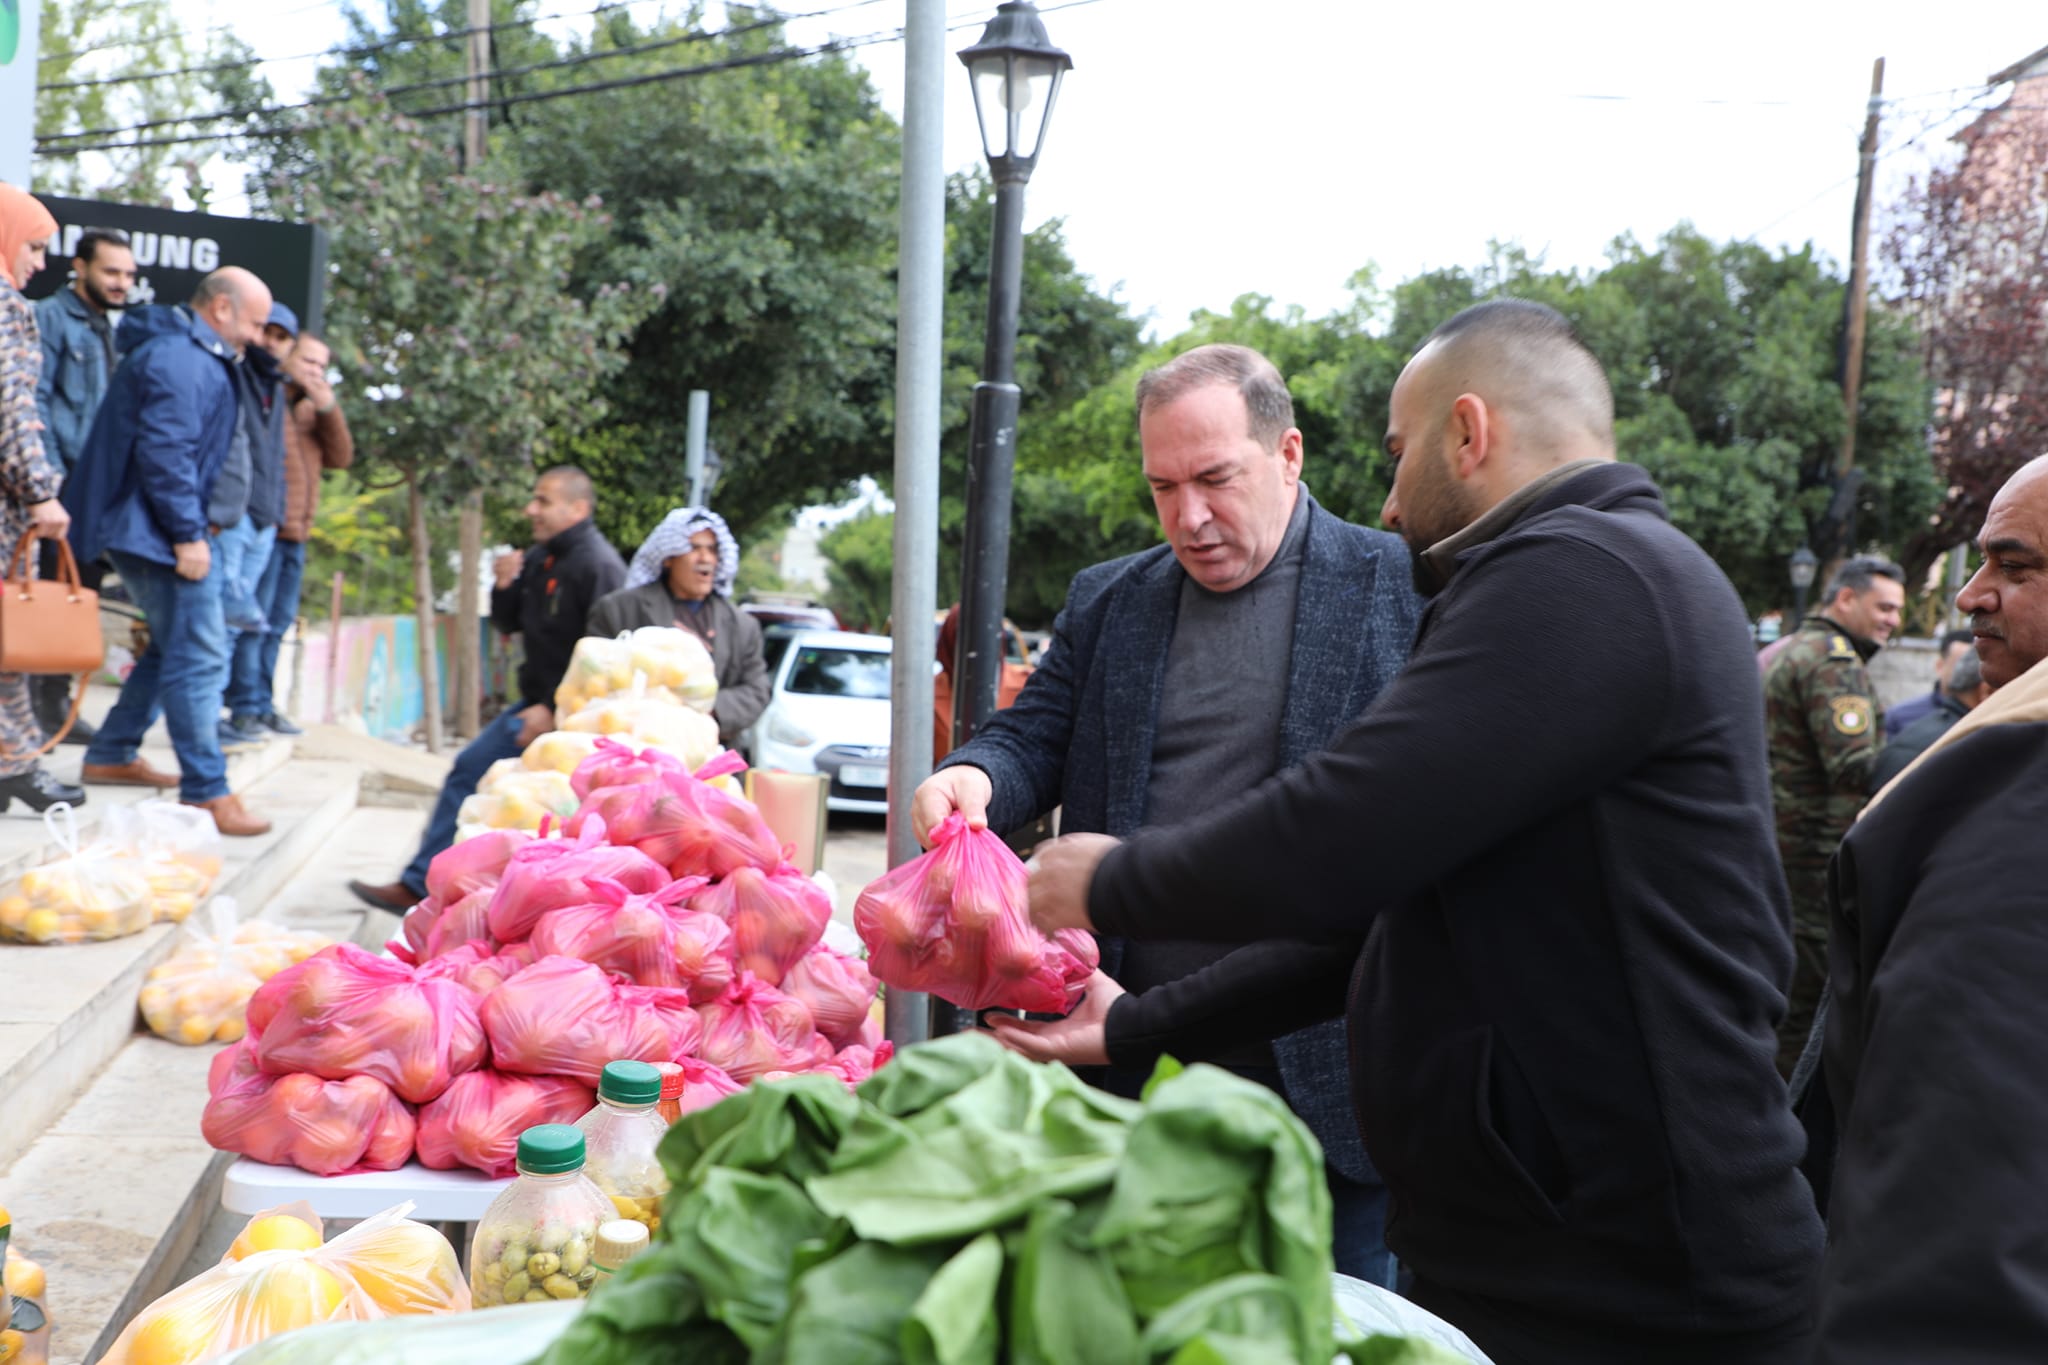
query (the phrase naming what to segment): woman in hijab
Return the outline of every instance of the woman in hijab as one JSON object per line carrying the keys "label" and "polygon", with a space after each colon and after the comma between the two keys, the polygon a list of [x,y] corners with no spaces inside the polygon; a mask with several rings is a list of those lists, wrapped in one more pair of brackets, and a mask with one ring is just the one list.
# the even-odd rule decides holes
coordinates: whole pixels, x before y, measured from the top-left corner
{"label": "woman in hijab", "polygon": [[586,634],[605,638],[642,627],[677,627],[691,631],[707,646],[715,666],[718,688],[714,709],[722,743],[731,747],[766,707],[770,690],[760,627],[753,617],[733,606],[729,596],[738,571],[739,549],[724,519],[704,507],[688,507],[670,512],[634,556],[622,589],[598,601],[587,618]]}
{"label": "woman in hijab", "polygon": [[[62,477],[58,462],[45,452],[35,393],[43,360],[33,308],[19,291],[42,267],[59,224],[39,201],[16,187],[0,183],[0,553],[10,565],[17,544],[31,528],[44,537],[61,538],[69,528],[70,516],[57,499]],[[0,672],[0,811],[18,800],[38,812],[59,801],[80,804],[86,796],[82,788],[59,782],[40,766],[35,755],[45,738],[32,709],[27,674]]]}

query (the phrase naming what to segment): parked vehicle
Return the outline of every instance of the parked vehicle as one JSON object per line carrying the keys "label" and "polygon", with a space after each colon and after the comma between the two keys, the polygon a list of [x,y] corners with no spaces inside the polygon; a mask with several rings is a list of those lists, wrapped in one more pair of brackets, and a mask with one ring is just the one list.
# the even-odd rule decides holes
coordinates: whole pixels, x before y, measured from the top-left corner
{"label": "parked vehicle", "polygon": [[753,616],[765,628],[775,625],[791,625],[814,629],[839,630],[842,624],[832,610],[811,600],[791,595],[755,595],[738,604],[739,609]]}
{"label": "parked vehicle", "polygon": [[829,810],[886,814],[891,715],[890,692],[891,641],[889,637],[817,629],[778,630],[779,657],[771,666],[772,687],[769,703],[742,741],[755,767],[802,773],[817,772],[830,777]]}

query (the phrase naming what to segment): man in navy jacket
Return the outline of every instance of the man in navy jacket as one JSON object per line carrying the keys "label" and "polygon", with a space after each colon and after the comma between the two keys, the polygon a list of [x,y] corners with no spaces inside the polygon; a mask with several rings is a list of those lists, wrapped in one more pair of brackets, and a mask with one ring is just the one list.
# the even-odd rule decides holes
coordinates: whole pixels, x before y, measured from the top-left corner
{"label": "man in navy jacket", "polygon": [[[1793,959],[1788,899],[1776,852],[1758,681],[1743,607],[1724,575],[1671,523],[1648,475],[1615,461],[1611,391],[1600,365],[1555,310],[1516,299],[1468,308],[1438,329],[1404,371],[1392,394],[1386,444],[1397,465],[1384,516],[1406,539],[1430,601],[1408,666],[1349,731],[1281,777],[1184,825],[1114,841],[1082,834],[1040,850],[1031,886],[1034,921],[1141,938],[1190,935],[1248,945],[1226,962],[1228,990],[1185,1002],[1197,1020],[1224,1006],[1246,1031],[1347,1016],[1357,1121],[1392,1194],[1387,1240],[1415,1276],[1412,1298],[1458,1325],[1501,1365],[1805,1365],[1823,1235],[1812,1191],[1796,1166],[1805,1145],[1773,1060]],[[1265,972],[1264,997],[1243,987]]]}
{"label": "man in navy jacket", "polygon": [[[123,357],[61,497],[74,518],[69,539],[80,560],[106,555],[150,625],[150,642],[84,756],[83,781],[179,788],[182,801],[207,809],[224,835],[261,835],[270,825],[249,815],[229,789],[217,726],[230,658],[213,547],[221,530],[247,511],[224,503],[221,475],[234,443],[237,421],[235,366],[258,339],[272,303],[268,288],[248,271],[227,266],[203,278],[188,307],[136,309],[123,321],[120,340]],[[139,756],[140,741],[161,712],[181,769],[177,777],[159,772]]]}
{"label": "man in navy jacket", "polygon": [[[1268,360],[1245,347],[1212,345],[1188,352],[1142,378],[1136,394],[1145,471],[1169,544],[1086,570],[1076,577],[1043,662],[1017,698],[919,788],[914,816],[920,838],[951,810],[1012,830],[1059,806],[1062,830],[1125,834],[1185,820],[1299,762],[1339,733],[1401,668],[1421,605],[1404,574],[1397,538],[1348,524],[1320,507],[1299,482],[1304,450],[1284,381]],[[1204,1056],[1280,1090],[1324,1143],[1334,1204],[1338,1269],[1391,1288],[1393,1266],[1384,1246],[1385,1192],[1360,1143],[1346,1097],[1345,1036],[1335,1023],[1239,1039]],[[1090,1009],[1106,1011],[1124,986],[1139,1001],[1212,963],[1222,952],[1193,934],[1175,943],[1105,943],[1106,977],[1091,988]],[[1072,1059],[1111,1063],[1109,1088],[1135,1092],[1157,1053],[1126,1049],[1114,1030],[1102,1056]]]}

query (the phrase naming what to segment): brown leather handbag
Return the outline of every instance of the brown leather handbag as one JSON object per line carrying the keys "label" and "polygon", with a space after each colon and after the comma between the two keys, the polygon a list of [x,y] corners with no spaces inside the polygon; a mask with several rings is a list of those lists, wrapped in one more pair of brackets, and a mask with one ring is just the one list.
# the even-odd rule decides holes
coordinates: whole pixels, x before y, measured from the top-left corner
{"label": "brown leather handbag", "polygon": [[47,753],[67,734],[76,720],[90,673],[102,664],[105,656],[97,592],[83,587],[68,541],[57,539],[59,578],[51,581],[33,577],[38,532],[31,527],[18,542],[0,599],[0,673],[49,674],[79,674],[70,712],[58,733],[36,753]]}

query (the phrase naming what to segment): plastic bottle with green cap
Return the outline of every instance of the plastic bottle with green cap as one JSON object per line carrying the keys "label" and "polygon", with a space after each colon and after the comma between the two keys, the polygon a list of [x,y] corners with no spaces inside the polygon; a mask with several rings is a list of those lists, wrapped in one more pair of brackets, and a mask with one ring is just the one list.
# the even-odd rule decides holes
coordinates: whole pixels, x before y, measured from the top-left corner
{"label": "plastic bottle with green cap", "polygon": [[469,1259],[472,1299],[476,1309],[515,1303],[573,1299],[587,1296],[598,1275],[595,1256],[598,1228],[615,1216],[610,1199],[586,1174],[586,1138],[576,1125],[546,1124],[527,1128],[519,1138],[516,1154],[517,1178],[489,1205],[470,1240]]}
{"label": "plastic bottle with green cap", "polygon": [[617,1217],[642,1223],[651,1235],[659,1229],[661,1201],[668,1191],[668,1180],[656,1153],[668,1127],[656,1111],[661,1095],[661,1074],[652,1064],[631,1060],[609,1062],[601,1072],[597,1105],[577,1123],[586,1140],[589,1154],[588,1175],[609,1198]]}

